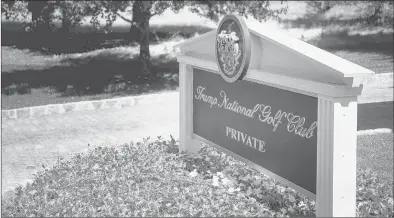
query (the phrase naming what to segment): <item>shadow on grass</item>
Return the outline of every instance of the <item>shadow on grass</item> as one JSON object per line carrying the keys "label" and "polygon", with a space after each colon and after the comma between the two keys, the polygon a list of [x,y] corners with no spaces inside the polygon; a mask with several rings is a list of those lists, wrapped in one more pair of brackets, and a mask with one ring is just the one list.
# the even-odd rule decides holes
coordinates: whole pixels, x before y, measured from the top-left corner
{"label": "shadow on grass", "polygon": [[[30,106],[107,98],[114,96],[135,95],[146,93],[176,89],[178,85],[178,65],[175,58],[165,55],[152,58],[152,69],[153,77],[147,81],[141,73],[141,66],[138,58],[130,55],[131,51],[121,54],[102,51],[89,54],[84,53],[104,48],[127,47],[134,44],[129,35],[129,26],[115,26],[112,33],[105,33],[101,30],[95,32],[88,26],[83,26],[72,30],[67,34],[61,33],[56,30],[46,34],[29,33],[24,31],[20,22],[2,22],[2,45],[20,49],[27,49],[31,52],[37,52],[46,57],[42,59],[37,58],[38,64],[31,60],[26,61],[22,59],[17,61],[13,60],[21,55],[23,59],[31,56],[22,54],[11,54],[8,58],[10,69],[4,67],[2,74],[2,108],[10,109]],[[151,46],[166,41],[171,41],[174,37],[188,38],[211,31],[212,28],[201,26],[183,26],[171,25],[155,26],[151,25]],[[60,63],[50,57],[54,54],[60,54],[74,58],[62,59]],[[82,53],[81,55],[71,53]]]}
{"label": "shadow on grass", "polygon": [[306,13],[305,16],[294,19],[283,19],[282,18],[281,23],[285,25],[285,28],[301,28],[306,29],[322,27],[326,27],[331,25],[348,26],[354,25],[358,23],[358,20],[354,19],[341,19],[341,17],[334,17],[327,19],[323,18],[323,16],[319,14],[311,13]]}
{"label": "shadow on grass", "polygon": [[178,65],[176,60],[164,55],[152,59],[152,69],[153,77],[148,80],[140,73],[141,65],[137,57],[132,59],[128,56],[122,54],[102,53],[95,56],[68,58],[61,61],[62,65],[43,70],[23,70],[11,72],[2,72],[2,91],[3,95],[23,94],[30,93],[32,89],[50,89],[54,92],[60,93],[60,97],[104,94],[117,95],[134,95],[149,92],[164,90],[175,89],[178,85]]}
{"label": "shadow on grass", "polygon": [[373,52],[391,56],[393,56],[393,33],[377,33],[365,35],[359,35],[361,34],[353,35],[349,35],[347,31],[339,31],[341,32],[322,33],[320,37],[307,41],[307,42],[320,48],[326,50],[346,50],[356,52]]}
{"label": "shadow on grass", "polygon": [[381,102],[375,103],[359,104],[358,108],[357,131],[364,130],[374,129],[387,128],[393,130],[393,101],[388,102]]}
{"label": "shadow on grass", "polygon": [[[112,48],[120,46],[127,46],[136,42],[134,38],[129,32],[129,26],[116,26],[113,28],[113,32],[105,33],[102,29],[94,32],[90,26],[83,26],[72,29],[69,33],[60,32],[56,29],[51,32],[40,34],[42,33],[25,32],[22,27],[22,24],[17,22],[2,22],[2,46],[14,46],[19,49],[29,49],[33,51],[46,51],[53,54],[60,54],[79,53],[91,51],[104,48]],[[201,26],[187,26],[166,25],[162,26],[151,26],[150,31],[150,45],[158,44],[162,41],[166,41],[174,36],[178,36],[184,38],[188,38],[192,37],[196,34],[202,34],[212,30],[212,28]]]}
{"label": "shadow on grass", "polygon": [[[336,18],[324,19],[320,16],[315,14],[307,14],[303,17],[295,19],[283,19],[281,22],[285,28],[299,28],[304,29],[319,28],[323,28],[322,35],[307,42],[325,50],[344,50],[364,52],[375,52],[393,56],[393,33],[384,33],[383,31],[364,34],[349,34],[349,27],[362,24],[355,19],[341,19],[337,17]],[[376,29],[376,26],[361,25],[359,28],[360,32]],[[392,29],[392,25],[385,27],[381,26],[381,29]],[[333,30],[330,30],[330,27],[334,27]],[[339,26],[340,28],[334,28]]]}

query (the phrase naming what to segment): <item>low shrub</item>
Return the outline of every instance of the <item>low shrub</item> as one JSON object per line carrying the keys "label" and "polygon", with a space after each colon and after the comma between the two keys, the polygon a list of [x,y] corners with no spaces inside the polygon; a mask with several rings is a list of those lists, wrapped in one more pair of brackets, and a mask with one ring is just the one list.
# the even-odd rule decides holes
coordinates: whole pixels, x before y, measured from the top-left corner
{"label": "low shrub", "polygon": [[[287,216],[315,216],[315,202],[306,197],[260,173],[241,162],[213,148],[204,145],[198,155],[191,156],[184,153],[179,153],[178,143],[175,139],[167,140],[158,137],[157,140],[146,139],[141,143],[132,143],[119,146],[97,147],[89,148],[87,154],[75,154],[69,161],[59,160],[57,164],[50,168],[43,166],[43,170],[36,174],[34,180],[30,180],[24,188],[20,186],[2,200],[2,210],[1,215],[6,217],[21,216],[150,216],[158,217],[163,216],[262,216],[266,217]],[[357,216],[393,216],[393,200],[390,184],[381,183],[378,177],[369,170],[359,170],[357,176]]]}
{"label": "low shrub", "polygon": [[194,176],[184,169],[186,164],[177,152],[176,140],[168,141],[159,139],[155,141],[133,144],[127,144],[117,147],[97,147],[90,149],[87,154],[76,154],[68,161],[59,160],[57,164],[51,168],[44,166],[44,170],[38,173],[33,180],[24,187],[18,187],[13,194],[2,200],[2,216],[6,217],[23,216],[64,216],[68,217],[75,216],[86,216],[90,217],[99,216],[151,216],[155,217],[170,216],[272,216],[273,212],[267,207],[256,202],[256,200],[247,198],[242,192],[228,193],[224,188],[213,186],[211,180],[205,180],[198,176]]}
{"label": "low shrub", "polygon": [[389,184],[382,182],[382,179],[378,177],[377,173],[372,172],[370,169],[359,169],[357,173],[357,210],[358,216],[363,217],[369,217],[373,216],[382,217],[394,217],[393,206],[393,188],[392,190],[393,184]]}

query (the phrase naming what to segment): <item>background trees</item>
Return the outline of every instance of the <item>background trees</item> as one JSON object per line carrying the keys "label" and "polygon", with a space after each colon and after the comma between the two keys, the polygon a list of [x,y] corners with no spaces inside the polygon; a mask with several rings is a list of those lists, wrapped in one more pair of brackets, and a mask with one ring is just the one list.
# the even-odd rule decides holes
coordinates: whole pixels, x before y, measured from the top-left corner
{"label": "background trees", "polygon": [[54,3],[59,10],[59,15],[55,17],[57,19],[61,21],[61,32],[65,33],[69,32],[71,27],[75,27],[81,25],[84,18],[90,15],[90,14],[92,10],[87,2],[81,1],[74,1],[58,0]]}
{"label": "background trees", "polygon": [[89,7],[93,6],[86,1],[48,0],[44,1],[42,0],[38,1],[30,0],[19,1],[11,0],[1,2],[2,14],[7,19],[18,20],[22,20],[27,27],[28,25],[27,31],[38,32],[47,32],[52,30],[56,21],[61,21],[61,32],[69,32],[70,28],[81,25],[84,18],[90,15],[95,11]]}
{"label": "background trees", "polygon": [[[216,21],[223,15],[230,13],[235,13],[245,17],[252,17],[262,22],[268,19],[279,19],[280,15],[286,13],[288,8],[286,1],[282,2],[281,7],[271,7],[270,1],[159,1],[144,1],[140,0],[128,1],[97,0],[93,1],[74,1],[52,0],[41,1],[31,0],[9,0],[1,2],[2,15],[7,19],[17,19],[22,20],[25,24],[26,30],[37,34],[37,40],[45,41],[45,36],[52,31],[55,23],[61,23],[60,33],[64,34],[60,38],[69,34],[71,28],[81,25],[84,20],[88,18],[93,27],[100,27],[100,21],[104,20],[107,32],[110,32],[113,24],[116,19],[121,19],[130,25],[129,33],[126,39],[133,42],[136,41],[140,46],[140,52],[139,56],[141,63],[143,73],[151,77],[150,66],[151,68],[149,44],[150,20],[153,17],[161,14],[168,9],[177,12],[183,8],[187,8],[192,12],[209,19]],[[330,11],[333,7],[348,6],[354,6],[358,9],[357,17],[349,21],[366,26],[371,25],[376,25],[381,26],[393,24],[393,1],[307,1],[308,9],[308,14],[318,14],[323,15]]]}
{"label": "background trees", "polygon": [[[228,13],[234,13],[246,17],[250,16],[262,22],[270,18],[279,19],[279,15],[287,12],[287,5],[283,4],[281,8],[277,9],[272,9],[269,1],[164,1],[113,1],[109,0],[105,1],[98,0],[94,1],[63,1],[59,0],[37,1],[2,1],[2,12],[8,20],[19,16],[24,18],[28,30],[37,33],[44,34],[52,30],[54,21],[61,20],[61,31],[65,33],[69,32],[70,27],[80,25],[84,18],[90,17],[90,23],[94,26],[98,26],[100,18],[105,20],[107,29],[109,32],[115,20],[119,18],[130,24],[129,37],[129,41],[137,41],[140,46],[140,52],[139,56],[141,63],[143,74],[148,77],[152,76],[150,69],[151,68],[149,44],[150,19],[154,16],[162,14],[165,10],[170,9],[176,12],[183,8],[188,7],[190,11],[199,15],[213,20],[218,21],[219,17]],[[31,16],[30,22],[26,17],[30,14]]]}
{"label": "background trees", "polygon": [[219,17],[228,13],[235,13],[245,17],[251,16],[260,21],[264,21],[270,18],[279,19],[278,15],[287,12],[287,5],[279,9],[271,9],[269,1],[92,1],[91,3],[96,5],[96,8],[104,8],[104,10],[98,11],[94,16],[106,16],[107,26],[111,26],[113,22],[118,17],[131,24],[129,33],[130,39],[139,42],[140,48],[140,52],[139,56],[142,64],[142,72],[147,76],[151,76],[150,67],[149,34],[150,25],[149,27],[150,19],[154,16],[162,14],[165,10],[170,9],[176,12],[185,7],[188,7],[190,11],[199,15],[213,20],[218,21]]}

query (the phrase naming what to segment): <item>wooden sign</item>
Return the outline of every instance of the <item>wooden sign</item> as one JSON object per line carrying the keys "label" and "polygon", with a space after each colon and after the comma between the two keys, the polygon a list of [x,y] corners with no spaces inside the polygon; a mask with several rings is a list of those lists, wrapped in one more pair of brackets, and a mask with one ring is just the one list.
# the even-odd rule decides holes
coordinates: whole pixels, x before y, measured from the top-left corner
{"label": "wooden sign", "polygon": [[220,75],[198,69],[193,69],[193,133],[220,146],[225,149],[244,158],[316,195],[316,166],[317,144],[317,98],[251,82],[239,80],[232,83],[225,82]]}
{"label": "wooden sign", "polygon": [[362,92],[362,82],[374,73],[369,70],[278,31],[263,29],[254,30],[247,27],[242,18],[227,14],[220,23],[218,29],[189,40],[178,45],[179,51],[177,58],[179,65],[180,119],[180,150],[192,153],[198,152],[202,143],[215,147],[282,183],[291,187],[316,201],[316,216],[321,217],[333,216],[354,217],[356,213],[357,98]]}

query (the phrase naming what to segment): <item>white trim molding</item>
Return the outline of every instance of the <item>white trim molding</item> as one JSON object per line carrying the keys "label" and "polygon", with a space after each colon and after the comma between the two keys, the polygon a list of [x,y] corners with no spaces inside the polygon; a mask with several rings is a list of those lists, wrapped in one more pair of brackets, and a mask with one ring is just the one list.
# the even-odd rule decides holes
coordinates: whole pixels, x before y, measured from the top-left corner
{"label": "white trim molding", "polygon": [[[296,78],[278,74],[274,72],[270,72],[259,69],[249,69],[244,78],[242,79],[245,80],[250,81],[262,84],[276,87],[306,95],[313,96],[317,97],[318,94],[335,97],[341,97],[345,96],[349,97],[353,96],[357,96],[361,94],[363,86],[356,87],[350,88],[345,85],[330,84],[307,80],[300,78]],[[190,65],[194,67],[201,68],[215,73],[219,73],[217,64],[213,61],[185,55],[178,55],[177,58],[178,62],[181,63]]]}
{"label": "white trim molding", "polygon": [[347,98],[333,98],[320,95],[318,99],[318,108],[317,161],[317,182],[316,213],[317,217],[355,217],[356,213],[356,157],[357,135],[357,97]]}
{"label": "white trim molding", "polygon": [[193,76],[192,69],[189,65],[183,64],[179,64],[179,84],[180,106],[180,133],[179,137],[180,151],[188,151],[186,152],[196,153],[200,150],[201,144],[199,141],[192,138],[193,128]]}
{"label": "white trim molding", "polygon": [[[344,86],[345,85],[352,88],[359,87],[365,79],[375,74],[374,72],[368,69],[316,47],[296,38],[290,36],[285,33],[274,29],[264,30],[253,29],[249,27],[249,31],[252,38],[259,38],[261,47],[260,48],[252,47],[252,51],[256,54],[263,54],[260,52],[267,48],[264,47],[264,41],[273,43],[278,48],[284,49],[288,53],[293,54],[301,60],[309,61],[317,63],[321,69],[325,69],[334,77],[338,80],[342,81]],[[214,54],[207,54],[213,52],[214,43],[216,30],[213,30],[204,34],[174,46],[180,50],[179,56],[186,55],[191,57],[193,53],[205,56],[215,57]],[[257,57],[252,57],[251,62],[255,62]]]}

